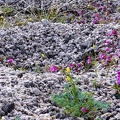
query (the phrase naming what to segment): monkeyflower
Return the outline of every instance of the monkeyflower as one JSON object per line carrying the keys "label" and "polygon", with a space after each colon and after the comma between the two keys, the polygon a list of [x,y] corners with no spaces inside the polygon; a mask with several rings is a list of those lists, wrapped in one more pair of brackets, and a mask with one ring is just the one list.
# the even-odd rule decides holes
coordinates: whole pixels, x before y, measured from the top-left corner
{"label": "monkeyflower", "polygon": [[92,63],[91,60],[90,56],[88,56],[87,63],[90,64]]}
{"label": "monkeyflower", "polygon": [[101,6],[101,8],[103,11],[107,8],[105,6]]}
{"label": "monkeyflower", "polygon": [[120,71],[118,71],[117,74],[117,84],[120,85]]}
{"label": "monkeyflower", "polygon": [[84,24],[85,22],[86,21],[82,20],[79,22]]}
{"label": "monkeyflower", "polygon": [[104,55],[103,53],[99,55],[100,60],[101,59],[104,59],[105,57],[105,53]]}
{"label": "monkeyflower", "polygon": [[111,56],[107,56],[106,58],[106,62],[112,61],[111,60]]}
{"label": "monkeyflower", "polygon": [[82,15],[83,13],[82,9],[81,11],[80,9],[78,12],[79,15]]}
{"label": "monkeyflower", "polygon": [[69,65],[68,67],[70,68],[70,69],[74,67],[76,65],[72,63],[70,64]]}
{"label": "monkeyflower", "polygon": [[94,19],[93,23],[96,24],[98,24],[98,20],[96,19]]}
{"label": "monkeyflower", "polygon": [[49,72],[54,72],[59,70],[58,67],[54,66],[51,66],[49,70],[51,71]]}
{"label": "monkeyflower", "polygon": [[99,17],[99,14],[96,13],[95,15],[94,13],[94,17]]}
{"label": "monkeyflower", "polygon": [[13,59],[9,59],[8,61],[10,65],[11,64],[13,63]]}
{"label": "monkeyflower", "polygon": [[110,44],[110,40],[106,40],[105,43],[105,45],[109,45]]}
{"label": "monkeyflower", "polygon": [[112,29],[110,33],[107,35],[112,36],[116,36],[117,38],[117,31],[113,29]]}
{"label": "monkeyflower", "polygon": [[77,67],[81,67],[81,65],[83,64],[79,63],[78,62]]}
{"label": "monkeyflower", "polygon": [[70,76],[66,76],[67,81],[70,82],[71,81],[71,77]]}
{"label": "monkeyflower", "polygon": [[110,52],[110,48],[108,47],[107,46],[105,50],[108,52]]}
{"label": "monkeyflower", "polygon": [[84,107],[82,107],[81,110],[83,112],[88,113],[90,111],[88,110]]}
{"label": "monkeyflower", "polygon": [[69,72],[71,71],[69,67],[67,67],[66,70],[67,73],[71,73]]}

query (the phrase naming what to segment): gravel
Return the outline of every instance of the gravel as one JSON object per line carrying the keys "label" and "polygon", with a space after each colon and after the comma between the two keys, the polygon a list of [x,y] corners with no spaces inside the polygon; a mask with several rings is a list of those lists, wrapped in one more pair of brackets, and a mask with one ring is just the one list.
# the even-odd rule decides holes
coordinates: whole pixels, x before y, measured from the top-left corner
{"label": "gravel", "polygon": [[[115,44],[117,49],[112,50],[114,51],[109,52],[110,55],[117,51],[120,47],[120,24],[115,22],[114,21],[106,24],[93,24],[93,22],[87,22],[84,24],[80,24],[76,17],[75,21],[69,22],[67,20],[65,24],[61,23],[53,23],[49,20],[43,18],[41,21],[32,23],[28,21],[27,25],[17,26],[12,26],[12,28],[1,28],[0,31],[0,99],[0,116],[2,116],[2,120],[15,120],[13,119],[27,120],[84,120],[84,118],[79,118],[64,114],[63,110],[57,106],[54,102],[51,101],[51,94],[60,92],[63,88],[66,83],[65,76],[62,72],[49,73],[49,66],[54,65],[58,66],[65,67],[72,63],[86,63],[86,56],[93,56],[92,50],[96,51],[96,54],[106,49],[104,44],[107,39],[111,39]],[[99,62],[95,69],[90,69],[90,71],[84,72],[84,70],[80,70],[78,73],[72,74],[78,79],[77,84],[80,90],[85,90],[89,92],[94,92],[94,96],[95,100],[106,102],[110,102],[110,107],[105,111],[97,113],[95,120],[97,120],[97,118],[101,118],[101,120],[120,120],[120,100],[115,97],[116,92],[113,88],[113,86],[116,81],[116,76],[118,68],[115,66],[111,66],[108,73],[108,69],[103,67]],[[62,16],[65,11],[67,11],[66,17],[74,16],[75,13],[78,18],[78,13],[79,7],[82,3],[78,0],[65,0],[61,1],[57,0],[43,0],[41,1],[35,0],[35,4],[32,0],[5,0],[7,1],[0,0],[0,5],[6,4],[11,6],[17,8],[17,12],[20,11],[28,11],[32,8],[37,7],[41,10],[48,9],[48,10],[56,6],[59,10],[59,16]],[[120,1],[114,1],[114,5],[113,13],[109,16],[114,20],[119,20],[120,14],[116,8],[120,5]],[[117,41],[115,37],[108,35],[113,28],[118,32]],[[120,66],[120,53],[116,59],[116,63]],[[93,84],[93,80],[97,80],[97,88]],[[9,64],[8,59],[13,59],[13,63]],[[4,13],[0,8],[0,15]],[[105,5],[110,5],[110,3],[105,2]],[[83,6],[88,5],[85,2]],[[96,46],[93,49],[93,43]],[[91,15],[91,19],[93,19],[93,15]],[[96,1],[93,1],[93,5]],[[91,13],[84,11],[87,13],[91,14]],[[101,1],[97,1],[99,3]],[[42,56],[44,53],[44,57]]]}

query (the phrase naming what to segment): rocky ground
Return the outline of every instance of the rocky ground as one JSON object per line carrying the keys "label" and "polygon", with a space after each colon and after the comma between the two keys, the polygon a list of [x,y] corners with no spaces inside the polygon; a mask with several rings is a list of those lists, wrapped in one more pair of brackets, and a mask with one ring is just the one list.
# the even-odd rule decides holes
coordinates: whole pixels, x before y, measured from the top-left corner
{"label": "rocky ground", "polygon": [[[105,24],[95,24],[92,22],[94,17],[90,14],[94,10],[86,11],[83,18],[86,18],[87,13],[91,15],[91,22],[87,21],[84,24],[79,22],[78,15],[78,11],[82,2],[78,0],[68,1],[63,0],[63,1],[56,0],[50,1],[44,0],[40,2],[36,0],[34,2],[29,0],[25,1],[23,0],[17,1],[11,0],[3,1],[5,0],[0,0],[0,5],[6,4],[12,6],[22,17],[26,11],[30,11],[31,7],[39,8],[39,10],[45,9],[48,10],[56,6],[59,8],[59,16],[64,17],[68,17],[65,23],[53,23],[53,21],[45,19],[35,22],[29,22],[28,21],[26,25],[18,26],[12,23],[15,23],[16,18],[14,17],[15,13],[6,17],[12,27],[6,28],[3,25],[0,31],[0,116],[2,116],[2,120],[62,120],[84,120],[84,118],[74,117],[65,114],[55,103],[51,101],[50,94],[57,93],[63,89],[65,83],[66,85],[65,75],[61,72],[51,73],[47,68],[53,65],[65,67],[72,63],[86,63],[86,56],[90,55],[91,56],[93,55],[92,51],[94,50],[97,54],[103,50],[105,50],[105,44],[106,39],[110,39],[115,42],[115,47],[109,54],[111,55],[117,52],[117,49],[120,49],[120,26],[119,22],[120,14],[118,7],[120,4],[119,0],[113,1],[110,16],[105,20],[111,19]],[[103,68],[102,64],[98,63],[96,68],[98,73],[96,74],[95,68],[88,71],[81,70],[76,73],[73,69],[74,77],[78,79],[77,84],[81,90],[94,91],[94,98],[99,101],[108,102],[110,103],[110,107],[106,111],[97,113],[95,120],[99,117],[102,120],[120,120],[120,100],[115,98],[115,90],[113,86],[116,81],[117,77],[117,71],[120,68],[115,65],[111,66],[109,72],[107,68]],[[91,82],[96,79],[98,84],[102,87],[96,90]],[[113,28],[117,31],[117,42],[116,37],[108,35]],[[92,4],[96,3],[98,4],[102,2],[98,0],[92,1]],[[117,65],[120,66],[120,55],[117,59]],[[73,21],[69,21],[69,18],[71,15],[75,17]],[[83,11],[88,3],[85,1],[83,5]],[[8,61],[9,59],[13,59],[13,63],[10,65]],[[0,8],[0,16],[5,14]],[[104,4],[110,6],[111,2],[109,1]],[[63,13],[66,11],[67,16],[63,16]],[[106,17],[101,11],[101,16]],[[95,46],[93,49],[93,44]]]}

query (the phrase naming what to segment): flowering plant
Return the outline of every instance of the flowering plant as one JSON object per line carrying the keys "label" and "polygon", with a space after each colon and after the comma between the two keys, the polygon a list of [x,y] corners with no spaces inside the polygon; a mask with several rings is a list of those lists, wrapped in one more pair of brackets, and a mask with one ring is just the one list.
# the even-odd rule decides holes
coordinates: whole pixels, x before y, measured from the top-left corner
{"label": "flowering plant", "polygon": [[120,71],[118,71],[117,74],[117,81],[114,86],[114,87],[116,90],[116,95],[115,95],[117,99],[120,99]]}
{"label": "flowering plant", "polygon": [[65,112],[65,113],[69,113],[73,116],[75,116],[79,117],[84,116],[84,118],[89,119],[87,118],[91,119],[95,117],[95,113],[99,110],[103,110],[107,108],[108,108],[109,103],[108,105],[108,103],[104,103],[97,101],[94,100],[92,93],[84,91],[80,91],[79,88],[76,84],[76,79],[75,81],[70,73],[68,73],[66,79],[67,77],[68,84],[65,84],[65,88],[62,92],[58,93],[60,94],[52,95],[52,100],[57,103],[59,107],[63,107]]}

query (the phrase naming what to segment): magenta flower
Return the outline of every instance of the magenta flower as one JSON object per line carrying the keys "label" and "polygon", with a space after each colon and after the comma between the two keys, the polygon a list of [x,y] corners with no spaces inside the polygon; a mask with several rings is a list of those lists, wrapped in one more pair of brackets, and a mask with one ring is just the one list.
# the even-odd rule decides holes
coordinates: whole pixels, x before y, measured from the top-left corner
{"label": "magenta flower", "polygon": [[49,70],[51,71],[49,72],[53,72],[58,71],[58,67],[54,66],[51,66]]}
{"label": "magenta flower", "polygon": [[82,9],[81,11],[80,9],[78,12],[79,15],[82,15],[83,13]]}
{"label": "magenta flower", "polygon": [[94,7],[99,7],[99,4],[96,4],[95,2]]}
{"label": "magenta flower", "polygon": [[99,14],[95,13],[97,14],[94,14],[94,17],[98,17],[99,19]]}
{"label": "magenta flower", "polygon": [[107,62],[111,61],[111,57],[109,56],[106,57],[106,62]]}
{"label": "magenta flower", "polygon": [[111,35],[117,36],[117,33],[113,28],[109,34],[109,36],[113,36]]}
{"label": "magenta flower", "polygon": [[110,52],[110,48],[108,47],[106,47],[106,51],[109,52]]}
{"label": "magenta flower", "polygon": [[101,6],[102,10],[104,11],[105,10],[105,6]]}
{"label": "magenta flower", "polygon": [[82,107],[81,110],[83,112],[89,112],[89,110],[88,110],[84,107]]}
{"label": "magenta flower", "polygon": [[117,84],[120,85],[120,71],[118,71],[117,74]]}
{"label": "magenta flower", "polygon": [[13,63],[13,59],[9,59],[8,61],[11,65]]}
{"label": "magenta flower", "polygon": [[94,19],[93,23],[96,24],[98,24],[98,20]]}
{"label": "magenta flower", "polygon": [[105,53],[104,55],[103,53],[99,55],[100,60],[101,59],[104,59],[105,57]]}
{"label": "magenta flower", "polygon": [[78,62],[77,67],[81,67],[81,63],[79,63]]}
{"label": "magenta flower", "polygon": [[91,60],[90,56],[88,56],[87,63],[90,64],[92,63]]}
{"label": "magenta flower", "polygon": [[110,40],[106,40],[105,43],[105,45],[109,45],[110,44]]}
{"label": "magenta flower", "polygon": [[69,66],[68,66],[70,69],[75,66],[75,64],[71,64],[73,63],[69,64]]}
{"label": "magenta flower", "polygon": [[85,22],[86,21],[82,20],[79,22],[84,24]]}

